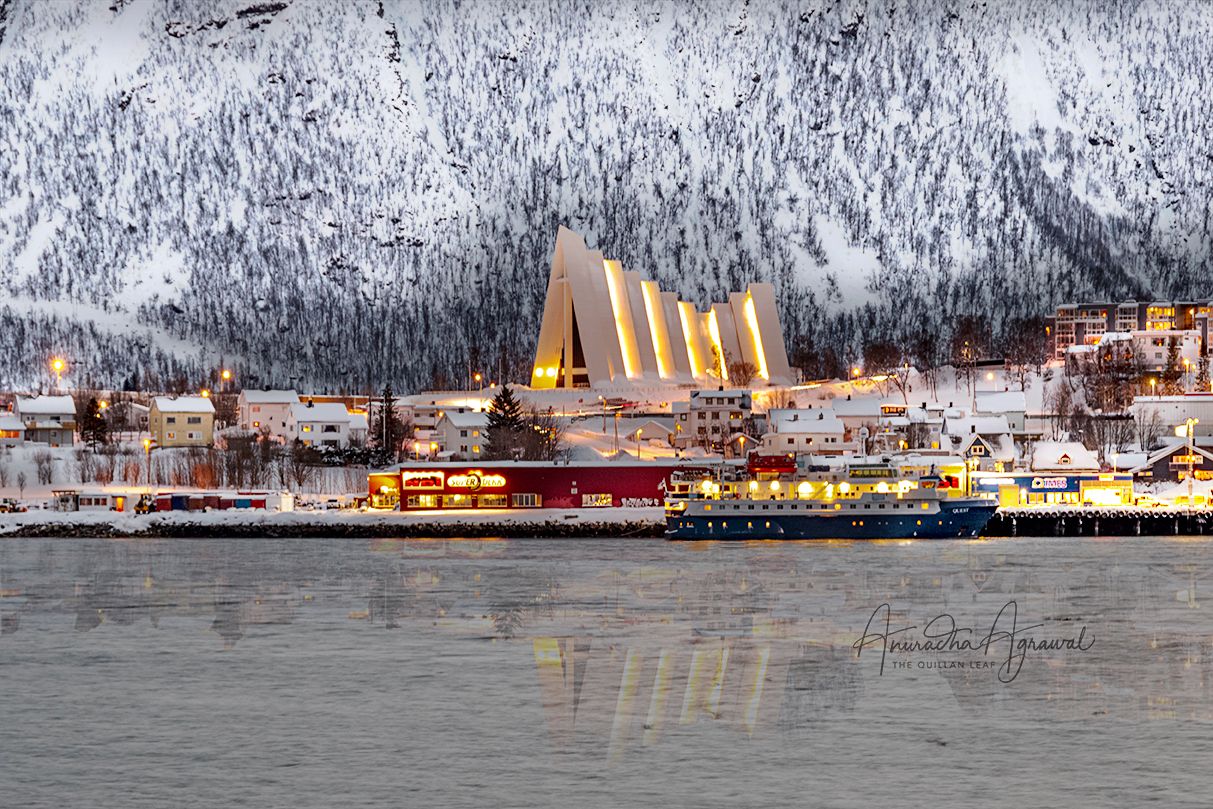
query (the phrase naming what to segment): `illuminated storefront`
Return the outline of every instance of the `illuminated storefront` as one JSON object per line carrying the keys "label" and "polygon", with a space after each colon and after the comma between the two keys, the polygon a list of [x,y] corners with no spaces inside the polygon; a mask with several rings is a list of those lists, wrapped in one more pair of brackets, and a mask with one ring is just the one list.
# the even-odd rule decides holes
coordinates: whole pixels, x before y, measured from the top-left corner
{"label": "illuminated storefront", "polygon": [[1000,506],[1009,507],[1014,506],[1075,505],[1084,504],[1102,506],[1129,505],[1133,503],[1133,476],[1129,474],[1096,473],[1064,474],[1034,473],[1006,474],[976,472],[972,475],[974,491],[997,494]]}
{"label": "illuminated storefront", "polygon": [[409,510],[429,509],[657,507],[662,505],[666,482],[674,468],[673,464],[611,462],[576,464],[541,462],[502,462],[492,465],[471,465],[460,463],[441,463],[407,466],[368,474],[368,503],[373,509]]}

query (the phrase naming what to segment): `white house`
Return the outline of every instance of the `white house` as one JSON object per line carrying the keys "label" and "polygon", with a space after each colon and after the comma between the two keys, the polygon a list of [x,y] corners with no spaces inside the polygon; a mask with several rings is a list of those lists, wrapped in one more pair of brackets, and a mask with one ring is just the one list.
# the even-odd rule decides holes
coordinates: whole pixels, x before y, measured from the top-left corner
{"label": "white house", "polygon": [[483,456],[487,440],[485,433],[488,421],[486,413],[474,412],[453,412],[447,411],[439,419],[432,435],[439,446],[441,452],[459,456],[469,460],[475,460]]}
{"label": "white house", "polygon": [[687,402],[674,402],[671,407],[675,421],[675,445],[684,449],[690,446],[718,449],[735,433],[743,429],[743,425],[752,414],[752,396],[748,390],[695,390],[690,392]]}
{"label": "white house", "polygon": [[286,422],[286,440],[290,442],[297,440],[308,446],[323,447],[343,447],[348,445],[350,433],[351,415],[343,403],[315,403],[310,400],[305,403],[293,403],[288,408]]}
{"label": "white house", "polygon": [[243,430],[257,432],[265,430],[280,441],[286,441],[288,436],[287,423],[291,406],[300,402],[297,392],[290,390],[251,390],[245,389],[239,394],[237,402],[238,414],[238,426]]}
{"label": "white house", "polygon": [[15,447],[24,443],[26,425],[16,416],[5,413],[0,415],[0,447]]}
{"label": "white house", "polygon": [[959,454],[979,470],[1001,472],[1013,470],[1016,458],[1015,448],[1010,426],[1006,415],[991,416],[963,416],[946,418],[942,435],[943,448]]}
{"label": "white house", "polygon": [[73,445],[76,426],[76,409],[73,397],[66,395],[59,396],[17,397],[13,415],[25,425],[24,438],[27,442],[48,444],[52,446]]}
{"label": "white house", "polygon": [[768,411],[768,431],[762,438],[761,451],[768,454],[783,453],[809,453],[821,455],[839,455],[855,453],[858,444],[850,439],[850,432],[842,420],[832,409],[812,409],[804,410],[776,408]]}

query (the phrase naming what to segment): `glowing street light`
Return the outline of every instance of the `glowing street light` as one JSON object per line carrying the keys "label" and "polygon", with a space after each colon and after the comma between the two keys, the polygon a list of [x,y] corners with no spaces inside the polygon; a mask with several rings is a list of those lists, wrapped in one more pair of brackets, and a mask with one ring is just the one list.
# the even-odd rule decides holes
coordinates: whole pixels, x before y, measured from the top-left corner
{"label": "glowing street light", "polygon": [[59,357],[53,357],[50,363],[51,369],[55,375],[56,381],[56,388],[61,382],[61,377],[66,367],[66,363],[65,360]]}
{"label": "glowing street light", "polygon": [[1156,396],[1156,389],[1157,379],[1152,377],[1149,381],[1151,389],[1151,396]]}
{"label": "glowing street light", "polygon": [[852,369],[852,376],[857,379],[861,374],[861,369],[857,366]]}
{"label": "glowing street light", "polygon": [[228,369],[223,369],[221,372],[221,377],[224,382],[230,381],[232,377],[232,372]]}

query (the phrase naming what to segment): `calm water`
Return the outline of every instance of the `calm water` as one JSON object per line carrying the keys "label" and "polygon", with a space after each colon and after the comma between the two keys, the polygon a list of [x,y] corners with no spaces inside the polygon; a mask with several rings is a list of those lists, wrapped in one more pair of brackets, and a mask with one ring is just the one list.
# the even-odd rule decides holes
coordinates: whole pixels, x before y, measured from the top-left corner
{"label": "calm water", "polygon": [[[216,807],[449,806],[932,806],[952,801],[1005,806],[1210,805],[1206,771],[1213,758],[1209,539],[1134,538],[901,543],[669,544],[659,541],[194,541],[0,540],[0,803],[6,806]],[[886,602],[892,639],[924,642],[923,625],[965,627],[943,651],[884,647],[885,611],[868,620]],[[1023,639],[1072,647],[1028,650],[1020,666],[1006,665]],[[959,643],[991,636],[986,653]],[[866,633],[870,642],[857,657],[853,644]]]}

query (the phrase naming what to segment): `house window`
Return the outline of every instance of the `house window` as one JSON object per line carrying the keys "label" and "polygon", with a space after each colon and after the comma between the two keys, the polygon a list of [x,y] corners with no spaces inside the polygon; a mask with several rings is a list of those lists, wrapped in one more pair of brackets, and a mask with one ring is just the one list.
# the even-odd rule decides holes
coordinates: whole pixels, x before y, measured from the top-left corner
{"label": "house window", "polygon": [[480,435],[480,431],[478,430],[473,430],[472,432],[472,436],[475,437],[479,437]]}
{"label": "house window", "polygon": [[175,439],[175,432],[168,432],[166,437],[170,440]]}
{"label": "house window", "polygon": [[476,454],[480,453],[481,449],[479,445],[473,445],[472,447],[472,451],[475,455]]}
{"label": "house window", "polygon": [[514,507],[526,507],[530,508],[539,507],[541,503],[540,495],[533,493],[516,493],[511,495],[511,502]]}
{"label": "house window", "polygon": [[187,424],[192,425],[199,425],[203,422],[200,416],[187,416]]}
{"label": "house window", "polygon": [[176,418],[172,416],[168,416],[170,417],[166,417],[166,423],[169,424],[175,424],[176,422]]}
{"label": "house window", "polygon": [[460,437],[467,437],[467,430],[460,430]]}
{"label": "house window", "polygon": [[302,432],[307,433],[312,431],[312,426],[310,425],[303,425],[302,428]]}
{"label": "house window", "polygon": [[323,432],[328,433],[335,433],[339,431],[338,426],[333,424],[323,425]]}
{"label": "house window", "polygon": [[199,437],[197,433],[190,431],[192,432],[187,432],[187,439],[191,440],[195,440]]}
{"label": "house window", "polygon": [[594,494],[582,494],[582,507],[610,507],[613,503],[613,496],[609,493],[598,493]]}
{"label": "house window", "polygon": [[255,413],[259,413],[260,411],[260,406],[258,405],[253,405],[251,408],[251,412]]}
{"label": "house window", "polygon": [[254,421],[251,425],[255,428],[259,428],[261,425],[259,421]]}

